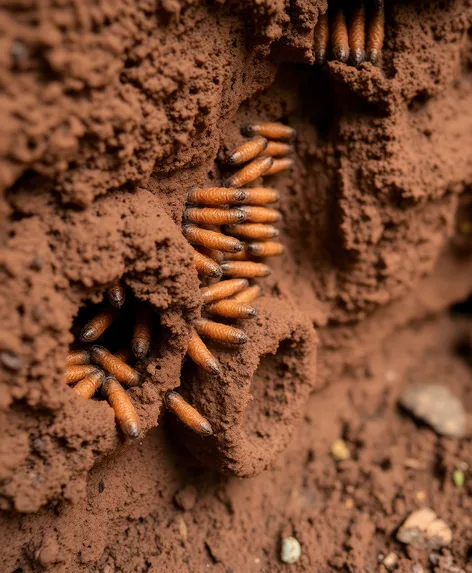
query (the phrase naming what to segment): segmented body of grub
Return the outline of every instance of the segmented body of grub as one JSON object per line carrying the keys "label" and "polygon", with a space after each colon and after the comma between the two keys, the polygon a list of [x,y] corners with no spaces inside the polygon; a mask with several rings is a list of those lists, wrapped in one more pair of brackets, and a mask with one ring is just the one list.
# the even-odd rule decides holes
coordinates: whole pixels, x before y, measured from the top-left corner
{"label": "segmented body of grub", "polygon": [[315,27],[313,53],[317,64],[323,64],[328,60],[334,60],[358,66],[364,61],[368,61],[376,65],[380,62],[385,32],[384,0],[357,0],[351,3],[343,0],[329,2],[328,11],[320,16]]}
{"label": "segmented body of grub", "polygon": [[[214,376],[222,375],[221,365],[204,340],[236,348],[247,343],[248,337],[241,328],[219,321],[243,320],[254,319],[257,315],[257,309],[251,304],[261,292],[260,286],[253,282],[271,274],[271,267],[260,260],[283,254],[284,246],[276,240],[280,231],[273,225],[281,220],[281,213],[270,206],[279,200],[278,190],[258,185],[260,178],[285,171],[292,167],[293,159],[287,156],[294,151],[289,141],[295,136],[294,128],[278,122],[262,122],[245,125],[240,130],[248,139],[224,156],[224,164],[238,168],[226,178],[221,186],[189,190],[187,198],[187,207],[184,213],[182,229],[183,233],[194,249],[194,263],[202,284],[200,291],[204,306],[202,319],[194,324],[187,352],[190,359],[206,372]],[[171,409],[182,422],[188,425],[185,418],[179,416],[179,410]]]}

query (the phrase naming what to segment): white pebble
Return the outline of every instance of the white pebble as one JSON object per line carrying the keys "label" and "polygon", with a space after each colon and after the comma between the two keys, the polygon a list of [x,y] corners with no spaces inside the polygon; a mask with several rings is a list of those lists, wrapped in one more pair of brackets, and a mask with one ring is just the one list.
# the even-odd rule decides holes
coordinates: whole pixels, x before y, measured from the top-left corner
{"label": "white pebble", "polygon": [[296,563],[299,559],[301,555],[301,548],[300,544],[296,538],[292,537],[287,537],[282,540],[281,555],[281,560],[285,563],[292,564]]}

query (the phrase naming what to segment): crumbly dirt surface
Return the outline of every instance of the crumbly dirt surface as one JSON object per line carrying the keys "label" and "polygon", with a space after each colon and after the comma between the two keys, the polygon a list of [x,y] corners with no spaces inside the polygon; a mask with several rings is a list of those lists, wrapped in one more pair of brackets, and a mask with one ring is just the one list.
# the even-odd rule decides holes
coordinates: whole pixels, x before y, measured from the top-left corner
{"label": "crumbly dirt surface", "polygon": [[[244,2],[165,0],[101,2],[13,0],[2,4],[0,22],[0,484],[2,560],[6,571],[285,571],[279,557],[281,538],[293,534],[302,544],[302,556],[293,571],[386,571],[381,555],[396,552],[398,571],[472,571],[471,477],[466,468],[463,488],[453,486],[452,471],[472,466],[471,438],[445,440],[397,409],[398,395],[419,381],[447,385],[472,413],[471,327],[470,306],[451,314],[450,307],[472,293],[472,240],[461,231],[472,213],[472,6],[469,0],[387,2],[385,50],[380,68],[329,63],[321,70],[312,65],[313,30],[325,0],[269,0]],[[184,356],[192,322],[200,315],[199,281],[180,225],[188,188],[219,183],[226,173],[220,161],[225,151],[242,141],[239,125],[256,120],[283,120],[297,129],[295,169],[266,181],[281,191],[282,239],[288,249],[264,284],[258,319],[246,327],[251,339],[243,352],[218,351],[225,374],[217,383],[190,365]],[[64,357],[81,324],[103,301],[105,289],[117,279],[153,313],[155,334],[149,358],[139,365],[144,384],[129,391],[144,430],[138,443],[124,441],[105,400],[82,400],[63,383]],[[452,546],[433,554],[408,548],[395,541],[396,529],[412,510],[429,505],[453,530]],[[165,391],[177,388],[210,419],[216,434],[209,439],[192,436],[166,414],[162,402]],[[346,440],[352,459],[336,463],[328,452],[337,437]]]}

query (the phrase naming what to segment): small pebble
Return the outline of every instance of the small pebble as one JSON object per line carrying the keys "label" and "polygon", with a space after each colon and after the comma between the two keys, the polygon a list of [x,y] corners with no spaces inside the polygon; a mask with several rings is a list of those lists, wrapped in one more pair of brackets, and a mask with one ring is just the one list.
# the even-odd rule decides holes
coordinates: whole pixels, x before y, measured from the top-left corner
{"label": "small pebble", "polygon": [[332,443],[331,448],[331,455],[338,461],[342,461],[350,459],[350,452],[344,440],[338,439]]}
{"label": "small pebble", "polygon": [[452,540],[452,532],[448,525],[442,520],[437,518],[437,514],[431,508],[422,508],[411,513],[398,530],[396,537],[398,541],[416,548],[422,549],[427,548],[431,550],[437,549],[449,545]]}
{"label": "small pebble", "polygon": [[13,66],[17,67],[25,63],[29,56],[29,50],[23,42],[19,40],[13,40],[10,47],[10,54]]}
{"label": "small pebble", "polygon": [[292,537],[287,537],[282,540],[281,553],[281,558],[282,562],[289,564],[293,564],[297,562],[301,555],[301,548],[300,544],[296,538]]}
{"label": "small pebble", "polygon": [[419,564],[413,564],[411,568],[411,573],[424,573],[424,568]]}
{"label": "small pebble", "polygon": [[467,418],[466,413],[462,404],[457,397],[452,394],[447,387],[439,385],[430,384],[426,385],[417,385],[403,393],[399,400],[402,407],[410,413],[430,426],[438,435],[452,437],[460,438],[465,435]]}
{"label": "small pebble", "polygon": [[393,552],[391,552],[383,559],[382,564],[389,570],[391,570],[395,568],[398,562],[398,556]]}
{"label": "small pebble", "polygon": [[7,351],[0,352],[0,360],[5,367],[13,371],[18,371],[21,367],[21,359],[16,353]]}
{"label": "small pebble", "polygon": [[464,472],[460,470],[454,470],[453,474],[452,475],[453,482],[456,487],[460,489],[464,486],[465,478]]}

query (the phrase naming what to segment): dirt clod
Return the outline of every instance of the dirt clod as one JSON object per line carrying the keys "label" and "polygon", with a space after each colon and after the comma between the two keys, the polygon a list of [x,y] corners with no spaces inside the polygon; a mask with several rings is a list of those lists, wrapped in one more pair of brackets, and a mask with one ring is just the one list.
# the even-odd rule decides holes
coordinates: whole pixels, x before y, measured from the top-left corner
{"label": "dirt clod", "polygon": [[176,493],[174,496],[174,500],[177,506],[184,510],[188,511],[192,509],[195,505],[197,498],[197,491],[195,487],[191,485],[187,485]]}

